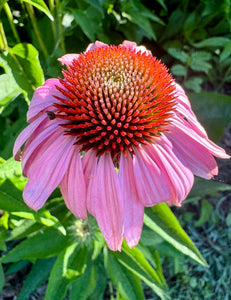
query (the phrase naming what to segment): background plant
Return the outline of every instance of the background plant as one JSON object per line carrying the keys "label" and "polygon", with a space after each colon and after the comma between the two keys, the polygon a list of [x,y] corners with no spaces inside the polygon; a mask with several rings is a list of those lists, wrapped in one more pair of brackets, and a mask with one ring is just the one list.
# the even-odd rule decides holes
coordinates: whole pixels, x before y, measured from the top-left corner
{"label": "background plant", "polygon": [[[180,282],[184,281],[184,294],[189,298],[200,299],[200,295],[193,294],[201,283],[199,277],[203,271],[206,276],[202,286],[207,292],[208,299],[212,299],[214,292],[218,295],[227,283],[225,274],[209,285],[205,280],[214,280],[210,272],[205,268],[207,264],[195,246],[191,241],[171,211],[164,203],[146,210],[143,233],[140,244],[131,251],[124,242],[122,253],[114,253],[108,250],[93,218],[90,217],[88,222],[77,220],[65,207],[59,189],[54,192],[44,208],[36,212],[29,209],[22,200],[22,191],[27,179],[22,177],[20,164],[12,159],[12,149],[15,138],[26,125],[26,112],[33,93],[47,78],[60,76],[62,70],[56,59],[66,53],[78,53],[85,50],[88,44],[97,39],[109,44],[118,44],[127,39],[145,45],[170,68],[177,81],[187,89],[194,109],[213,140],[217,143],[224,133],[224,128],[230,123],[231,107],[230,87],[231,75],[231,14],[229,1],[180,1],[102,0],[17,0],[0,0],[0,129],[0,210],[0,248],[2,252],[0,272],[0,290],[9,284],[8,279],[10,275],[20,271],[25,279],[17,299],[25,299],[40,286],[46,283],[45,299],[141,299],[155,297],[153,292],[163,299],[169,299],[169,292],[164,274],[170,284],[170,294],[173,299]],[[221,272],[223,265],[228,264],[228,241],[230,225],[230,206],[223,212],[216,202],[225,204],[230,198],[230,182],[226,182],[231,173],[226,170],[220,182],[197,181],[192,192],[183,208],[174,209],[180,220],[212,268],[212,272]],[[215,252],[206,253],[208,238],[219,256],[214,266],[211,257]],[[199,242],[198,229],[207,235],[206,239]],[[186,276],[193,268],[195,276]],[[219,235],[223,237],[224,244],[220,245]],[[230,136],[226,133],[226,139],[230,142]]]}

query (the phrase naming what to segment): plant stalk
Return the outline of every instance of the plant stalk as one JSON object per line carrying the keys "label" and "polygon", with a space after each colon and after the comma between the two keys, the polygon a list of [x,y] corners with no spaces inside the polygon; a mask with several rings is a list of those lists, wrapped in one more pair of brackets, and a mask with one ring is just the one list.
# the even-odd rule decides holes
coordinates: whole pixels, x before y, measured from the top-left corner
{"label": "plant stalk", "polygon": [[7,2],[4,5],[4,9],[8,19],[11,29],[13,33],[13,35],[17,43],[20,43],[21,42],[17,30],[13,21],[13,16],[11,12],[11,10]]}
{"label": "plant stalk", "polygon": [[45,59],[47,59],[48,55],[48,52],[42,38],[37,22],[32,5],[28,3],[25,3],[28,13],[30,17],[33,28],[35,32],[37,38],[40,45],[41,50]]}
{"label": "plant stalk", "polygon": [[60,4],[59,0],[55,0],[56,6],[56,11],[58,23],[58,29],[60,41],[60,45],[61,51],[63,55],[66,53],[65,49],[65,45],[63,32],[62,25],[62,20],[59,12],[59,8]]}
{"label": "plant stalk", "polygon": [[49,0],[49,6],[51,13],[54,18],[54,21],[51,21],[51,25],[54,38],[55,42],[57,38],[57,36],[55,22],[55,7],[54,0]]}
{"label": "plant stalk", "polygon": [[0,50],[2,50],[3,51],[8,49],[7,39],[6,38],[3,26],[1,19],[0,20]]}

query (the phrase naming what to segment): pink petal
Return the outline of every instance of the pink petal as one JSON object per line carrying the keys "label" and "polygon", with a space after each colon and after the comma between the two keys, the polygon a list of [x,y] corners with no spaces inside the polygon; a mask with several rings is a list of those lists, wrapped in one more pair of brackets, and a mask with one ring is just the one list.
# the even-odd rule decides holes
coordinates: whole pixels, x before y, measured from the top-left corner
{"label": "pink petal", "polygon": [[120,252],[123,236],[124,211],[123,204],[123,198],[121,193],[117,174],[111,158],[110,154],[105,154],[100,157],[98,163],[95,163],[93,170],[93,175],[90,181],[88,189],[87,200],[87,205],[88,209],[96,218],[100,229],[107,243],[109,248],[114,251],[119,250]]}
{"label": "pink petal", "polygon": [[48,116],[44,115],[41,115],[32,123],[27,126],[19,135],[16,140],[14,145],[13,152],[14,159],[18,161],[20,160],[20,149],[27,140],[31,135],[40,125],[45,119]]}
{"label": "pink petal", "polygon": [[147,153],[144,149],[139,150],[135,150],[135,155],[133,159],[134,165],[134,174],[138,195],[144,206],[152,206],[162,202],[166,202],[170,200],[172,195],[171,191],[171,187],[167,181],[166,178],[161,169],[150,157]]}
{"label": "pink petal", "polygon": [[134,42],[129,41],[125,40],[121,45],[131,50],[136,50],[136,52],[137,52],[141,51],[139,52],[143,53],[145,52],[148,56],[149,54],[152,55],[151,51],[147,50],[146,47],[142,46],[136,46],[138,45]]}
{"label": "pink petal", "polygon": [[153,161],[158,165],[161,170],[162,174],[164,174],[167,179],[163,182],[159,181],[159,184],[167,186],[171,191],[171,195],[168,201],[165,201],[170,204],[174,203],[174,204],[179,206],[181,203],[187,196],[193,185],[194,179],[192,172],[186,167],[182,163],[173,152],[171,143],[167,139],[166,137],[161,137],[160,141],[154,145],[150,144],[144,147],[146,151]]}
{"label": "pink petal", "polygon": [[207,137],[207,134],[205,130],[201,124],[199,122],[192,110],[191,107],[189,100],[181,86],[179,84],[175,84],[176,88],[177,96],[176,101],[178,102],[177,109],[176,107],[178,114],[179,112],[182,117],[186,118],[190,125],[190,126],[195,132],[203,137]]}
{"label": "pink petal", "polygon": [[[82,159],[83,170],[85,178],[86,186],[88,187],[91,177],[92,179],[93,174],[94,173],[92,173],[96,163],[97,163],[98,158],[97,157],[95,151],[91,150],[88,150],[84,155]],[[89,212],[91,213],[90,209]]]}
{"label": "pink petal", "polygon": [[85,51],[85,52],[96,49],[97,48],[108,47],[108,45],[102,42],[98,41],[97,41],[94,43],[89,44],[86,50]]}
{"label": "pink petal", "polygon": [[44,113],[45,113],[45,110],[53,111],[57,109],[53,106],[54,103],[58,103],[58,100],[53,96],[59,96],[63,98],[65,97],[56,89],[56,86],[61,86],[58,79],[48,79],[43,86],[40,87],[35,90],[37,91],[35,91],[27,113],[27,118],[28,122],[30,122],[34,120],[39,114]]}
{"label": "pink petal", "polygon": [[[177,117],[175,116],[174,122],[174,126],[178,127],[179,131],[184,133],[203,146],[208,149],[209,152],[213,155],[217,157],[224,158],[229,158],[231,157],[224,152],[226,151],[212,142],[212,141],[205,137],[203,137],[200,135],[190,127],[188,122],[182,118]],[[173,125],[171,125],[170,124],[169,129],[170,131],[172,127],[173,129]]]}
{"label": "pink petal", "polygon": [[58,59],[58,62],[59,60],[62,64],[63,65],[69,66],[71,63],[72,65],[72,63],[74,59],[78,59],[79,55],[80,54],[67,54]]}
{"label": "pink petal", "polygon": [[34,160],[30,170],[29,178],[24,190],[23,195],[24,200],[28,206],[35,210],[37,210],[42,207],[47,199],[53,191],[59,184],[67,170],[73,151],[73,138],[69,136],[59,135],[59,137],[54,141],[46,148],[42,154],[38,155],[40,157],[36,160]]}
{"label": "pink petal", "polygon": [[119,177],[121,188],[124,198],[124,236],[127,243],[130,248],[138,244],[141,235],[143,224],[144,208],[143,204],[139,201],[139,197],[136,188],[136,184],[134,176],[133,161],[129,153],[126,157],[122,154],[121,155],[119,169]]}
{"label": "pink petal", "polygon": [[184,132],[180,130],[176,127],[171,129],[171,133],[165,134],[172,143],[173,147],[173,151],[179,159],[187,167],[196,175],[202,177],[206,179],[210,179],[211,178],[218,173],[218,169],[217,164],[215,160],[208,150],[208,149],[203,146],[189,136]]}
{"label": "pink petal", "polygon": [[[47,117],[36,129],[32,134],[28,141],[27,142],[23,150],[22,157],[22,163],[23,175],[26,177],[30,176],[29,175],[29,169],[33,164],[34,160],[36,160],[39,158],[39,154],[42,154],[49,145],[55,140],[58,136],[63,134],[63,130],[59,127],[60,122],[58,122],[55,120],[50,121]],[[47,144],[46,142],[47,139]]]}
{"label": "pink petal", "polygon": [[77,146],[74,146],[72,157],[70,161],[69,166],[60,184],[60,188],[67,207],[69,208],[76,217],[83,219],[87,219],[86,198],[86,186],[83,171],[82,163],[79,150]]}

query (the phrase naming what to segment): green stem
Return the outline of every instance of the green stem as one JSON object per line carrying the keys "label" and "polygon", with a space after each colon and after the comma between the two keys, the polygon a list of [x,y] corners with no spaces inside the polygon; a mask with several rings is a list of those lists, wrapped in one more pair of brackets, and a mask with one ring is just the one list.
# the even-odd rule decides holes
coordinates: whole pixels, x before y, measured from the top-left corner
{"label": "green stem", "polygon": [[58,23],[58,28],[60,41],[60,45],[62,54],[65,54],[66,53],[65,49],[65,45],[62,26],[62,21],[61,17],[59,13],[59,7],[60,3],[59,0],[55,0],[56,4],[56,8]]}
{"label": "green stem", "polygon": [[219,91],[227,79],[228,75],[229,76],[231,72],[231,64],[225,73],[221,82],[218,86],[216,90],[216,91],[220,92]]}
{"label": "green stem", "polygon": [[57,37],[55,22],[55,9],[54,0],[49,0],[49,6],[52,16],[54,17],[54,21],[51,21],[51,25],[54,38],[55,42]]}
{"label": "green stem", "polygon": [[48,55],[48,53],[42,38],[37,22],[32,5],[28,3],[25,3],[26,7],[32,23],[33,28],[37,38],[40,45],[41,50],[45,59],[47,59]]}
{"label": "green stem", "polygon": [[20,43],[20,39],[14,23],[13,20],[13,16],[11,12],[10,8],[7,2],[4,5],[4,9],[6,14],[11,28],[15,39],[18,42],[16,43]]}
{"label": "green stem", "polygon": [[4,50],[3,51],[7,49],[8,47],[7,41],[4,30],[3,25],[1,19],[0,20],[0,50]]}

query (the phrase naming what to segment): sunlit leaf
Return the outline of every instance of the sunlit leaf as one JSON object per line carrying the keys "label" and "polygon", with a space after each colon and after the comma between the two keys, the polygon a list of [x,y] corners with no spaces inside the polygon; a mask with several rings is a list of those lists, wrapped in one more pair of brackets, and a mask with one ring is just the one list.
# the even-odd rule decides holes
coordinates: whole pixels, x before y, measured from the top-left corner
{"label": "sunlit leaf", "polygon": [[43,76],[43,72],[38,58],[38,51],[30,44],[25,43],[21,43],[8,50],[10,51],[2,56],[2,63],[11,69],[14,79],[17,84],[24,92],[28,94],[29,98],[31,98],[33,93],[36,88],[42,85],[44,80]]}
{"label": "sunlit leaf", "polygon": [[167,286],[163,283],[162,278],[159,277],[157,273],[152,267],[146,259],[143,254],[139,249],[135,248],[130,249],[124,242],[121,253],[117,252],[112,252],[112,253],[122,265],[123,265],[136,275],[148,285],[152,288],[155,293],[161,297],[161,299],[168,299]]}
{"label": "sunlit leaf", "polygon": [[40,0],[21,0],[28,3],[34,6],[38,9],[43,12],[53,21],[54,19],[45,2],[46,1]]}
{"label": "sunlit leaf", "polygon": [[62,251],[59,255],[50,274],[45,300],[51,300],[55,299],[58,300],[62,300],[66,293],[68,285],[77,278],[83,273],[86,266],[86,261],[88,252],[86,247],[81,248],[80,249],[78,243],[74,243]]}
{"label": "sunlit leaf", "polygon": [[144,299],[144,296],[142,291],[141,284],[140,280],[138,276],[134,274],[118,262],[118,261],[109,251],[105,251],[105,267],[107,271],[108,275],[109,275],[121,296],[125,299],[130,300],[140,300]]}
{"label": "sunlit leaf", "polygon": [[90,258],[87,262],[87,266],[86,269],[82,275],[72,283],[71,288],[70,300],[77,300],[75,299],[82,300],[88,300],[90,295],[94,295],[94,290],[96,286],[97,280],[97,269],[92,260]]}
{"label": "sunlit leaf", "polygon": [[144,223],[163,238],[175,247],[177,250],[190,257],[202,265],[206,266],[207,265],[205,261],[196,247],[192,242],[186,233],[183,229],[174,215],[169,208],[166,203],[162,203],[157,205],[151,208],[145,210]]}
{"label": "sunlit leaf", "polygon": [[0,169],[0,184],[4,182],[7,178],[8,179],[20,190],[24,190],[23,189],[27,181],[27,179],[26,178],[22,176],[21,162],[16,161],[12,158],[10,158],[2,163]]}

